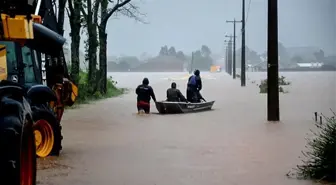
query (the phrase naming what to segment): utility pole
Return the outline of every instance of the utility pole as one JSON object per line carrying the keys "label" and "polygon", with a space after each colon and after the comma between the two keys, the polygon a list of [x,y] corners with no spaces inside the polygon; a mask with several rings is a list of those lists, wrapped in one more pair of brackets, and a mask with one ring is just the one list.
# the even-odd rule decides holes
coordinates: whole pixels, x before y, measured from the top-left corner
{"label": "utility pole", "polygon": [[[226,50],[225,53],[225,69],[228,74],[229,74],[229,50],[228,45],[226,45],[225,50]],[[225,39],[224,43],[228,44],[230,42],[226,40]]]}
{"label": "utility pole", "polygon": [[189,72],[191,75],[193,72],[193,68],[194,56],[194,52],[192,52],[191,56],[191,60]]}
{"label": "utility pole", "polygon": [[226,46],[225,53],[225,70],[227,74],[228,72],[228,46]]}
{"label": "utility pole", "polygon": [[224,36],[230,38],[228,45],[229,45],[229,55],[228,53],[229,59],[230,75],[233,74],[234,76],[233,78],[235,79],[236,74],[236,70],[235,68],[236,66],[234,61],[235,59],[235,52],[233,47],[235,40],[235,36],[229,35]]}
{"label": "utility pole", "polygon": [[268,85],[267,92],[267,117],[268,121],[280,121],[279,101],[279,97],[278,68],[279,59],[278,56],[278,0],[268,0],[268,26],[267,55],[267,87]]}
{"label": "utility pole", "polygon": [[232,21],[225,21],[228,23],[233,23],[233,66],[232,64],[233,72],[233,79],[237,78],[236,77],[236,23],[240,23],[243,21],[236,21],[235,19]]}
{"label": "utility pole", "polygon": [[245,68],[246,64],[245,59],[245,0],[242,0],[242,30],[241,29],[242,35],[242,40],[241,57],[241,85],[242,87],[246,86],[246,77]]}
{"label": "utility pole", "polygon": [[228,72],[231,76],[232,74],[232,39],[231,37],[228,43]]}
{"label": "utility pole", "polygon": [[228,46],[230,48],[228,50],[229,54],[228,52],[229,62],[228,60],[229,64],[229,74],[232,75],[232,39],[230,39]]}

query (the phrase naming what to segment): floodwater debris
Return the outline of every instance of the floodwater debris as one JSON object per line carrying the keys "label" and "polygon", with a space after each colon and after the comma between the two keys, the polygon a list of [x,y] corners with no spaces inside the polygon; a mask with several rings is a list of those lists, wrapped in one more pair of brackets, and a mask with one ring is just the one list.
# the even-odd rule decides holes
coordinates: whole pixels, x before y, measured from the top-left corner
{"label": "floodwater debris", "polygon": [[61,169],[70,169],[74,168],[68,165],[63,164],[55,158],[51,157],[46,157],[48,158],[39,158],[37,161],[37,169],[40,170],[44,170],[53,168],[54,170],[54,168]]}

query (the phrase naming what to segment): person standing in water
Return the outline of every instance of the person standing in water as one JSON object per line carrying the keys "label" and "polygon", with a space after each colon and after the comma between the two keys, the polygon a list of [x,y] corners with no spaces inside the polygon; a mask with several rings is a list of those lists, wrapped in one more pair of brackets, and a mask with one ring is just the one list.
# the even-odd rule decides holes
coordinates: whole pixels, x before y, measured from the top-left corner
{"label": "person standing in water", "polygon": [[187,100],[190,102],[195,103],[200,102],[201,98],[202,99],[204,98],[201,96],[199,91],[202,89],[202,81],[200,76],[200,72],[197,68],[194,72],[194,75],[190,76],[188,80],[187,89]]}
{"label": "person standing in water", "polygon": [[150,103],[151,97],[156,103],[156,98],[153,90],[151,86],[149,86],[149,82],[148,78],[144,78],[141,85],[140,85],[136,88],[137,100],[137,105],[138,113],[142,113],[143,110],[146,114],[149,114],[150,112]]}

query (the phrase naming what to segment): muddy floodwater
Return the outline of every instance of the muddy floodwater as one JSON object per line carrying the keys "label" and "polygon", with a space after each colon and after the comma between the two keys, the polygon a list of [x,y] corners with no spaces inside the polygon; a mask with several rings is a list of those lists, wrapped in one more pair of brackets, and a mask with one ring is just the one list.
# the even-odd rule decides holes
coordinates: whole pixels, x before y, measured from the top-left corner
{"label": "muddy floodwater", "polygon": [[112,73],[113,78],[118,81],[118,86],[132,88],[128,94],[121,96],[82,106],[78,109],[68,110],[65,114],[63,120],[63,129],[64,141],[61,156],[44,159],[39,159],[38,184],[43,185],[311,185],[316,183],[309,181],[290,179],[286,177],[287,172],[300,163],[299,157],[306,143],[305,139],[310,128],[314,129],[313,112],[321,112],[327,115],[331,114],[330,109],[336,110],[336,73],[330,72],[279,73],[288,79],[293,84],[283,87],[289,92],[280,96],[280,110],[281,122],[275,124],[266,122],[266,95],[259,93],[258,83],[266,77],[266,73],[247,73],[247,87],[241,88],[239,79],[234,80],[228,75],[224,73],[202,73],[204,87],[202,93],[206,100],[216,100],[212,111],[197,113],[174,115],[158,115],[154,105],[152,107],[153,114],[146,116],[136,116],[134,88],[142,81],[142,77],[148,77],[159,101],[165,99],[165,92],[172,81],[176,82],[181,91],[185,93],[186,73]]}

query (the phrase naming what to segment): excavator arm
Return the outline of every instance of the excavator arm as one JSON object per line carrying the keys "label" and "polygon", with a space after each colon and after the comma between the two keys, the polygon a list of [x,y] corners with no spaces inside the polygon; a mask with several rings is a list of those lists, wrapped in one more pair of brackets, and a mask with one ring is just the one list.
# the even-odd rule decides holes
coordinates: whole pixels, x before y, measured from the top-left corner
{"label": "excavator arm", "polygon": [[[1,16],[0,23],[0,40],[5,41],[12,41],[20,43],[22,45],[26,45],[31,48],[35,50],[55,56],[59,55],[58,51],[62,50],[62,47],[66,40],[55,31],[42,24],[44,17],[37,14],[34,14],[33,10],[39,3],[34,1],[28,0],[4,0],[0,2],[0,12]],[[44,47],[43,43],[49,43],[48,47]],[[45,1],[52,1],[50,0],[42,0]]]}
{"label": "excavator arm", "polygon": [[[42,59],[43,57],[45,61],[41,61],[42,66],[45,66],[46,72],[47,85],[54,90],[58,98],[58,102],[53,102],[50,104],[53,109],[57,114],[60,121],[64,110],[65,105],[69,106],[73,105],[75,101],[78,94],[78,89],[71,79],[68,70],[64,55],[63,48],[55,47],[55,48],[50,48],[54,51],[57,51],[57,55],[51,55],[47,53],[41,52],[41,50],[36,50],[39,56],[40,54]],[[37,0],[35,8],[35,13],[39,15],[42,21],[42,25],[51,30],[55,32],[59,35],[63,35],[63,30],[59,30],[59,28],[56,13],[55,15],[54,6],[55,2],[52,0]],[[40,43],[45,39],[42,38]],[[47,43],[49,47],[50,44]]]}

